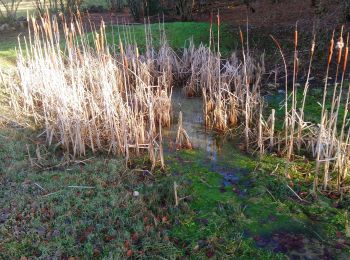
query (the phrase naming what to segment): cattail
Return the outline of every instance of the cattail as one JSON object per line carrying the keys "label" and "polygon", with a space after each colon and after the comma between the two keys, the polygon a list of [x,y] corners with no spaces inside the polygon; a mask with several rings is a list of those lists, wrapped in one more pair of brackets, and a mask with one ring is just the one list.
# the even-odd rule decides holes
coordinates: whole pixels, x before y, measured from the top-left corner
{"label": "cattail", "polygon": [[329,50],[328,59],[328,65],[330,65],[332,59],[334,46],[334,33],[335,33],[333,29],[333,31],[332,38],[331,38]]}
{"label": "cattail", "polygon": [[295,50],[297,48],[298,44],[298,32],[297,25],[294,33],[294,44]]}
{"label": "cattail", "polygon": [[344,57],[343,68],[343,73],[347,72],[346,71],[348,58],[349,50],[349,45],[348,47],[349,41],[349,32],[347,35],[347,39],[346,44]]}
{"label": "cattail", "polygon": [[239,34],[240,32],[240,38],[242,46],[244,45],[244,38],[243,33],[241,29],[238,30],[240,30]]}
{"label": "cattail", "polygon": [[218,9],[217,20],[218,27],[220,27],[221,23],[220,18],[220,14]]}
{"label": "cattail", "polygon": [[338,51],[338,55],[337,64],[339,65],[341,61],[342,53],[342,51],[344,47],[343,32],[343,30],[344,26],[342,26],[341,30],[341,34],[336,44],[336,47],[335,47]]}

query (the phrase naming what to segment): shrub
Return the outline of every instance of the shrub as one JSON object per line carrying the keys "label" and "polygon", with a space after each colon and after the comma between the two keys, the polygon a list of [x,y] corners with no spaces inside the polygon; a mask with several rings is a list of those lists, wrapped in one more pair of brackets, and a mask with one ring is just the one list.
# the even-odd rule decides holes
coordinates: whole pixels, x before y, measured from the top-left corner
{"label": "shrub", "polygon": [[4,10],[3,12],[0,8],[0,22],[11,23],[13,23],[16,19],[17,12],[19,5],[22,1],[23,0],[9,0],[11,1],[0,0],[1,8],[2,6]]}

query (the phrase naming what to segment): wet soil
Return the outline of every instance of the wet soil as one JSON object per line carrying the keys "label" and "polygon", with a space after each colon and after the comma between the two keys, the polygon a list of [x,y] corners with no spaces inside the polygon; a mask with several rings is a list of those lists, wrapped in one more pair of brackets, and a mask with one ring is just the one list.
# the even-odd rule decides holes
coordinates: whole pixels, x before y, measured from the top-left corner
{"label": "wet soil", "polygon": [[[195,150],[204,152],[205,156],[197,161],[186,160],[177,154],[175,158],[180,164],[195,169],[195,165],[199,163],[206,167],[210,171],[216,173],[221,179],[219,189],[220,193],[231,194],[249,208],[252,198],[248,191],[256,184],[256,180],[251,177],[252,167],[232,166],[233,152],[238,153],[237,145],[239,142],[239,138],[228,140],[212,131],[203,128],[202,104],[201,98],[193,98],[189,99],[184,96],[179,89],[173,89],[173,126],[165,131],[165,150],[168,155],[174,154],[174,150],[167,144],[174,142],[177,129],[177,115],[181,110],[183,114],[183,125],[189,136]],[[269,232],[257,231],[247,231],[246,235],[254,240],[256,247],[265,249],[277,253],[283,253],[290,259],[347,259],[348,255],[342,255],[344,248],[350,248],[345,239],[338,241],[338,244],[329,244],[322,240],[318,233],[315,231],[321,223],[316,223],[310,219],[294,219],[289,221],[281,220],[277,211],[269,214],[266,219],[262,216],[260,222]],[[180,175],[177,171],[174,175]],[[211,184],[206,183],[212,188]]]}

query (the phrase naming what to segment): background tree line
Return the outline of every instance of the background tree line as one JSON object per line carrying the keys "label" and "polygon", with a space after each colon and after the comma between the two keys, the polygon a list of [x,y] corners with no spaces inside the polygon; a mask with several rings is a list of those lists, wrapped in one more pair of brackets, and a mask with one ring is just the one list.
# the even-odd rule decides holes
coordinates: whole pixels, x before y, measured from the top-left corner
{"label": "background tree line", "polygon": [[[162,14],[180,17],[184,22],[192,19],[195,12],[208,12],[215,9],[218,5],[222,6],[227,5],[246,5],[249,11],[255,12],[256,10],[252,7],[252,3],[258,0],[228,0],[224,1],[212,0],[103,0],[105,5],[111,11],[121,11],[125,8],[129,8],[133,17],[138,21],[144,17]],[[37,10],[41,14],[43,14],[47,8],[52,12],[56,13],[60,12],[65,13],[75,13],[83,7],[84,0],[32,0]],[[23,0],[0,0],[0,22],[3,21],[10,22],[15,20],[18,7]],[[326,11],[324,5],[325,0],[307,0],[314,9],[316,13],[321,14]],[[350,20],[350,0],[333,0],[341,5],[344,12],[344,17],[348,20]],[[288,0],[268,0],[274,3],[280,3]]]}

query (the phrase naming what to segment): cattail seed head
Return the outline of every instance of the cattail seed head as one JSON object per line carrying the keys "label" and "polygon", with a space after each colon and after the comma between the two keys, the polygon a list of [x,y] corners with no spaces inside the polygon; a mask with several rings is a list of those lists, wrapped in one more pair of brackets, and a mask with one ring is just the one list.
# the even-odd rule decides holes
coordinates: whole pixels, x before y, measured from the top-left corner
{"label": "cattail seed head", "polygon": [[336,44],[336,45],[335,49],[338,50],[338,58],[337,63],[340,64],[342,55],[342,51],[344,47],[344,44],[343,37],[340,37]]}
{"label": "cattail seed head", "polygon": [[328,59],[328,65],[330,64],[332,59],[334,46],[334,32],[333,30],[332,40],[331,38],[330,45]]}
{"label": "cattail seed head", "polygon": [[244,43],[244,39],[242,30],[240,28],[240,39],[243,46]]}
{"label": "cattail seed head", "polygon": [[217,19],[218,26],[219,28],[221,23],[220,18],[220,14],[218,10]]}
{"label": "cattail seed head", "polygon": [[340,37],[339,40],[338,40],[335,48],[338,50],[342,50],[344,47],[344,42],[342,37]]}
{"label": "cattail seed head", "polygon": [[311,55],[313,55],[315,51],[315,41],[313,40],[311,48]]}
{"label": "cattail seed head", "polygon": [[347,64],[349,51],[349,34],[348,32],[347,37],[345,51],[344,57],[343,68],[343,73],[345,73],[347,68]]}

